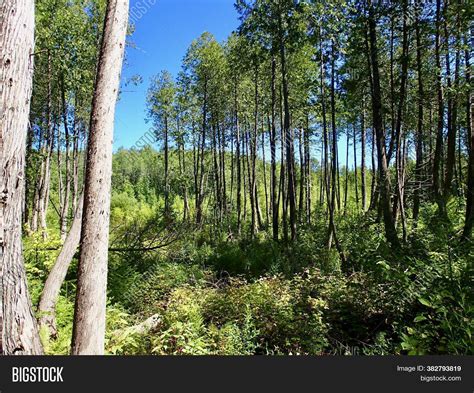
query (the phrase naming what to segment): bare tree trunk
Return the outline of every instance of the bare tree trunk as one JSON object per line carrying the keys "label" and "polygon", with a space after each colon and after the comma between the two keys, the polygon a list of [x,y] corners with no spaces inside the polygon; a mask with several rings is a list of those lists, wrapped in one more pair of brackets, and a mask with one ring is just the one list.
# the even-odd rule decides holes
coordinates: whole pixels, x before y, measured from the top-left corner
{"label": "bare tree trunk", "polygon": [[72,344],[72,355],[99,355],[104,353],[107,271],[111,184],[113,129],[116,99],[118,93],[128,19],[128,0],[109,0],[107,6],[92,107],[88,145],[85,183],[83,216],[81,234],[81,246],[78,269],[78,276]]}
{"label": "bare tree trunk", "polygon": [[81,195],[77,209],[70,230],[52,269],[49,273],[42,292],[38,308],[39,318],[38,320],[40,328],[47,328],[49,336],[56,338],[57,334],[55,311],[57,302],[61,287],[65,279],[69,267],[79,245],[81,233],[83,202],[83,196]]}
{"label": "bare tree trunk", "polygon": [[34,0],[5,0],[0,5],[0,74],[1,78],[0,101],[0,166],[2,174],[0,178],[0,320],[0,355],[42,355],[42,348],[28,290],[22,251],[22,220],[23,192],[25,172],[25,152],[32,84],[34,43]]}

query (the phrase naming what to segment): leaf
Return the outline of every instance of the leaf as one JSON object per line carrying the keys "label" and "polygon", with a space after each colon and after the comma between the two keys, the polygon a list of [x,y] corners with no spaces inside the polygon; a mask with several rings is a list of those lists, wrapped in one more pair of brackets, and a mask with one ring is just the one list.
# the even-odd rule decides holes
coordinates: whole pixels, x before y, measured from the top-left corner
{"label": "leaf", "polygon": [[420,303],[428,307],[433,307],[432,305],[427,299],[423,298],[421,298],[417,299],[421,302]]}
{"label": "leaf", "polygon": [[379,265],[383,267],[384,269],[388,270],[392,269],[391,268],[387,262],[383,261],[379,261],[378,263],[377,261],[377,265]]}
{"label": "leaf", "polygon": [[417,316],[414,320],[415,323],[423,321],[427,319],[425,316],[421,315]]}

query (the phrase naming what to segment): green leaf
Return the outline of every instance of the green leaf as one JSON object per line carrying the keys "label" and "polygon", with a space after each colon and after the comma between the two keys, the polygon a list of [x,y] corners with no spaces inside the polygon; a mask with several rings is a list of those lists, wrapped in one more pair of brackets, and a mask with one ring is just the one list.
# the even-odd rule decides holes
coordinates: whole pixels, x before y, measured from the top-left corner
{"label": "green leaf", "polygon": [[414,320],[415,323],[423,321],[427,319],[425,316],[421,315],[417,316]]}
{"label": "green leaf", "polygon": [[420,303],[428,307],[432,307],[432,305],[427,299],[423,298],[421,298],[417,299],[421,302]]}
{"label": "green leaf", "polygon": [[377,262],[377,265],[379,265],[383,267],[384,269],[389,270],[391,269],[388,263],[384,261],[381,261]]}

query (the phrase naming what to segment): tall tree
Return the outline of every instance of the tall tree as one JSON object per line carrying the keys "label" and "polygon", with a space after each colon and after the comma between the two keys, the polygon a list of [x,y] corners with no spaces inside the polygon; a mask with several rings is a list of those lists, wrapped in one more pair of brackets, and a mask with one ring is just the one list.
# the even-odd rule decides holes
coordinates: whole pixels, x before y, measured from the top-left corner
{"label": "tall tree", "polygon": [[0,101],[0,166],[2,174],[0,178],[1,187],[0,210],[0,354],[11,355],[38,355],[43,353],[29,295],[22,251],[22,215],[26,141],[31,94],[34,52],[34,35],[35,21],[34,0],[6,0],[0,6],[0,74],[1,78]]}
{"label": "tall tree", "polygon": [[373,84],[372,85],[372,102],[373,124],[375,132],[378,157],[378,166],[380,182],[379,188],[380,196],[380,201],[383,215],[385,228],[385,234],[388,241],[394,248],[399,248],[400,245],[396,229],[391,203],[391,183],[386,151],[386,140],[383,126],[382,107],[382,99],[380,79],[379,60],[376,26],[375,8],[370,0],[368,2],[369,9],[368,12],[368,18],[370,57]]}
{"label": "tall tree", "polygon": [[72,347],[72,353],[78,355],[99,355],[104,353],[107,270],[112,159],[112,147],[115,106],[118,94],[128,20],[128,0],[108,0],[92,105],[89,138],[88,142],[80,252],[78,270],[78,279],[75,308]]}
{"label": "tall tree", "polygon": [[148,106],[149,116],[152,120],[158,140],[162,140],[164,159],[164,185],[165,207],[164,209],[166,217],[169,218],[170,212],[170,204],[169,151],[171,128],[171,123],[176,117],[174,105],[177,93],[175,83],[171,74],[166,71],[162,71],[159,75],[154,78],[148,94]]}

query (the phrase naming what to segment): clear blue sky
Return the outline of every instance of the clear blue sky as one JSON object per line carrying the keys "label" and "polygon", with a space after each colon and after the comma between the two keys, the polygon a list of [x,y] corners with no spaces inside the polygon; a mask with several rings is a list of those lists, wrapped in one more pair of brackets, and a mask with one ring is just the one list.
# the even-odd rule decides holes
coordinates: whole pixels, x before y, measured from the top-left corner
{"label": "clear blue sky", "polygon": [[122,74],[122,82],[137,74],[143,78],[143,83],[137,86],[131,84],[123,87],[120,99],[117,106],[116,113],[114,148],[133,146],[136,142],[151,126],[145,122],[146,96],[151,77],[162,70],[169,70],[175,77],[180,68],[182,59],[192,41],[205,31],[212,33],[218,41],[224,41],[238,26],[238,15],[235,9],[233,0],[130,0],[131,18],[135,20],[136,32],[128,39],[134,43],[135,48],[127,47],[126,62]]}

